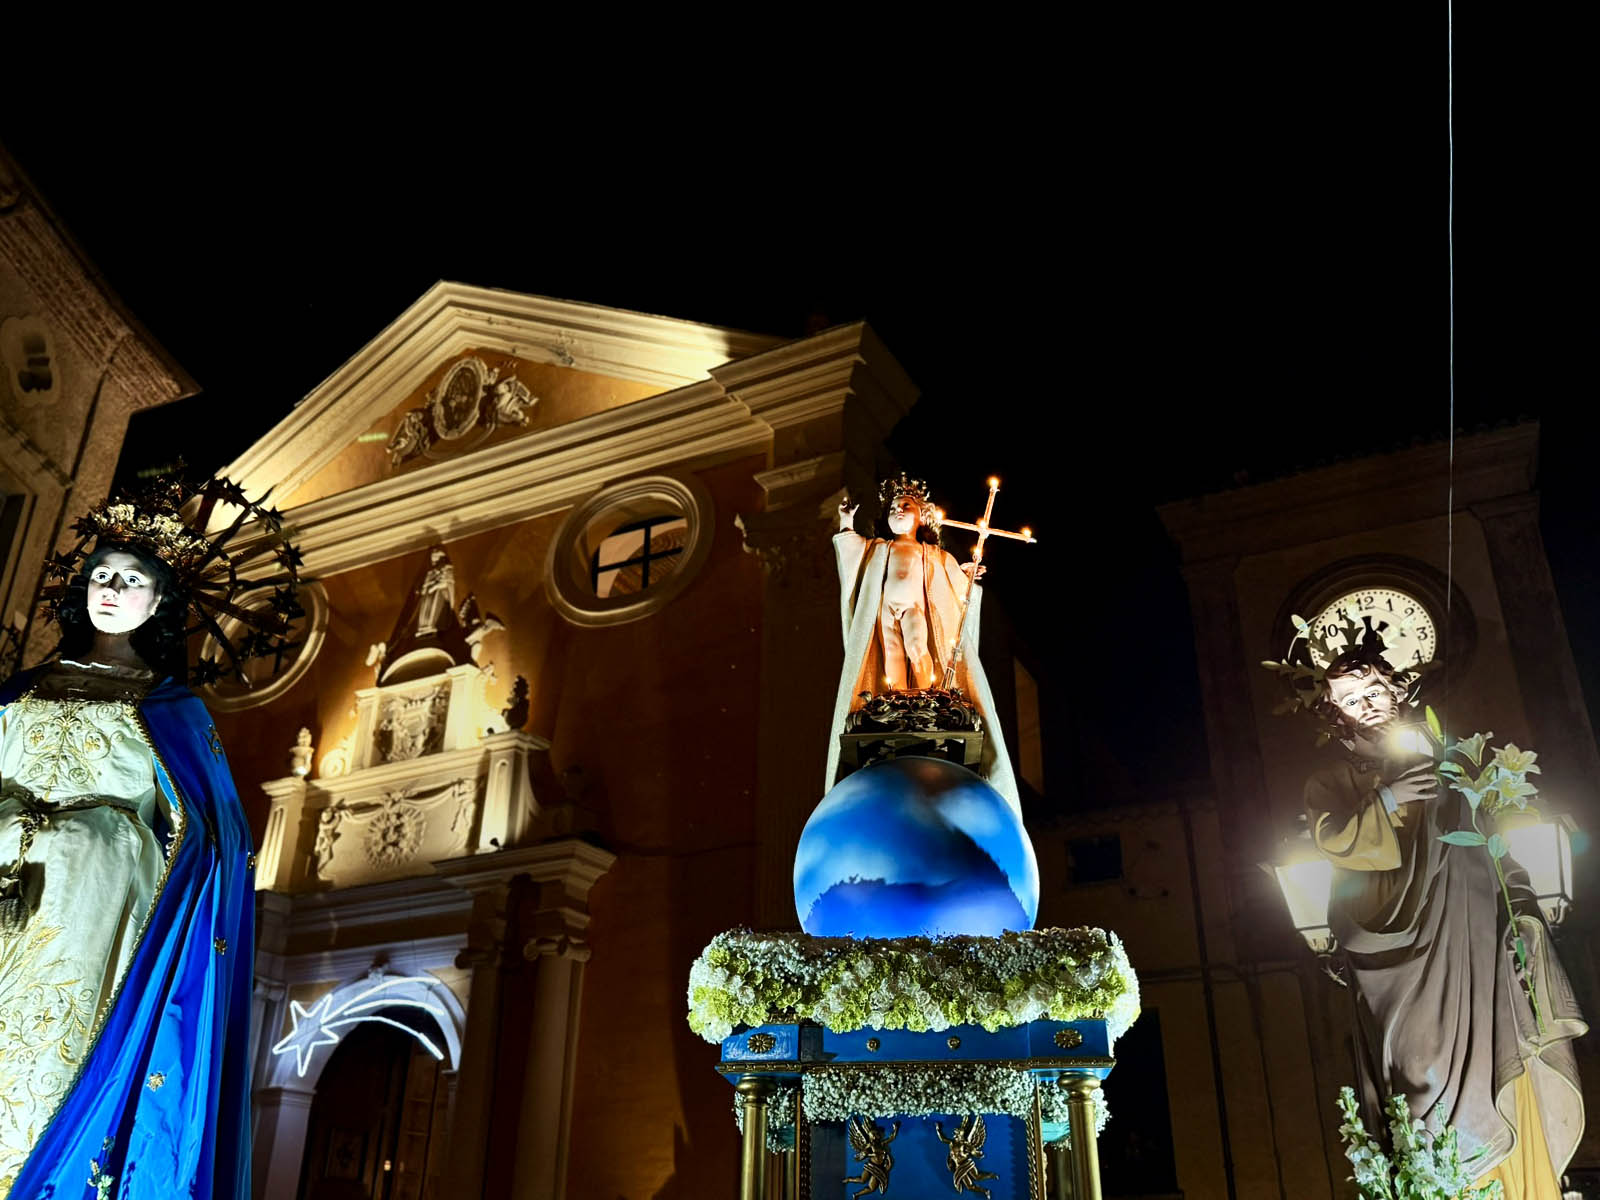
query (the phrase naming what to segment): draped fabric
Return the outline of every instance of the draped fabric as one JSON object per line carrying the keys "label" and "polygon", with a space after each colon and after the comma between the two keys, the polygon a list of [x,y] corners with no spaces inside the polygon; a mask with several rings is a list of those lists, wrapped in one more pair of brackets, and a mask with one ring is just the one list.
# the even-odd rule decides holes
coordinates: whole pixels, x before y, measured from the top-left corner
{"label": "draped fabric", "polygon": [[[1508,1169],[1533,1162],[1559,1177],[1583,1135],[1584,1113],[1572,1042],[1587,1030],[1568,979],[1554,953],[1525,873],[1511,858],[1502,859],[1510,895],[1531,955],[1544,1028],[1539,1027],[1517,975],[1504,904],[1490,858],[1482,847],[1448,846],[1438,835],[1471,825],[1465,802],[1452,791],[1387,812],[1378,792],[1378,765],[1358,760],[1320,771],[1307,784],[1306,801],[1315,842],[1335,867],[1328,921],[1347,959],[1356,1011],[1356,1053],[1367,1128],[1385,1129],[1379,1106],[1389,1095],[1406,1094],[1413,1114],[1433,1130],[1456,1126],[1463,1157],[1483,1150],[1474,1166],[1481,1176],[1514,1155]],[[1538,1120],[1526,1118],[1530,1101]]]}
{"label": "draped fabric", "polygon": [[[844,659],[834,713],[825,787],[831,789],[837,778],[840,754],[837,738],[849,713],[861,705],[860,693],[876,694],[884,674],[884,651],[879,624],[885,578],[889,568],[890,542],[883,539],[867,539],[847,529],[833,537],[840,576]],[[978,651],[982,587],[974,584],[955,686],[980,710],[985,734],[980,768],[985,780],[1021,813],[1020,797]],[[923,579],[930,646],[938,678],[943,676],[961,623],[961,600],[967,589],[967,577],[954,557],[936,546],[919,542],[923,558]]]}
{"label": "draped fabric", "polygon": [[[150,777],[171,820],[160,822],[167,839],[164,875],[113,1002],[103,1011],[69,1091],[37,1138],[10,1191],[11,1200],[76,1200],[96,1193],[91,1174],[118,1200],[167,1200],[174,1195],[209,1200],[242,1200],[249,1195],[248,1059],[253,952],[253,893],[249,831],[213,726],[200,700],[170,680],[156,687],[136,706],[149,754]],[[27,671],[0,688],[0,705],[11,705],[40,674]]]}

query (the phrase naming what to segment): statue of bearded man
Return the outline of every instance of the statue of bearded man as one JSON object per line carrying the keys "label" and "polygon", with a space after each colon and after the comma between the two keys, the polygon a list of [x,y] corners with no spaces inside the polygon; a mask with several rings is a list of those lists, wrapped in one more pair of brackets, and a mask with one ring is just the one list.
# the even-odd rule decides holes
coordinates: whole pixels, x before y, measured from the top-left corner
{"label": "statue of bearded man", "polygon": [[1481,848],[1450,846],[1439,835],[1472,826],[1464,797],[1440,786],[1426,739],[1408,737],[1401,721],[1408,694],[1386,662],[1357,648],[1329,665],[1318,711],[1343,732],[1344,761],[1314,773],[1304,793],[1312,835],[1319,852],[1335,865],[1328,919],[1347,959],[1355,1002],[1356,1054],[1367,1129],[1386,1129],[1379,1107],[1391,1095],[1405,1095],[1412,1111],[1432,1132],[1452,1124],[1459,1132],[1462,1158],[1478,1152],[1479,1182],[1500,1179],[1507,1199],[1560,1200],[1558,1181],[1584,1129],[1584,1111],[1571,1040],[1587,1032],[1524,870],[1509,857],[1502,860],[1542,1012],[1543,1027],[1536,1021],[1518,973],[1508,920],[1490,858]]}
{"label": "statue of bearded man", "polygon": [[857,507],[847,496],[840,506],[840,531],[833,537],[841,583],[841,609],[845,654],[834,714],[825,786],[830,789],[837,780],[839,762],[838,736],[849,714],[877,694],[939,687],[955,654],[964,604],[971,604],[953,685],[980,711],[985,732],[980,774],[1020,812],[1020,797],[978,653],[982,566],[962,565],[939,545],[938,516],[923,483],[900,476],[880,489],[886,508],[875,537],[865,538],[853,530]]}

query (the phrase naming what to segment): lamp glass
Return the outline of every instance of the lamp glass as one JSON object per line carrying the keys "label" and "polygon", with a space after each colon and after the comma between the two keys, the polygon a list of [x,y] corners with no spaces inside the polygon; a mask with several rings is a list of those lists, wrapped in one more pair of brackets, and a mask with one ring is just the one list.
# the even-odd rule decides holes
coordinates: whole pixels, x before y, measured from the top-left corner
{"label": "lamp glass", "polygon": [[1288,907],[1294,927],[1301,932],[1328,928],[1328,908],[1331,889],[1333,865],[1324,858],[1311,858],[1302,861],[1274,867],[1275,875]]}
{"label": "lamp glass", "polygon": [[1564,819],[1556,819],[1524,824],[1506,830],[1504,834],[1511,855],[1528,873],[1530,883],[1548,918],[1555,920],[1572,899],[1572,868],[1569,830]]}

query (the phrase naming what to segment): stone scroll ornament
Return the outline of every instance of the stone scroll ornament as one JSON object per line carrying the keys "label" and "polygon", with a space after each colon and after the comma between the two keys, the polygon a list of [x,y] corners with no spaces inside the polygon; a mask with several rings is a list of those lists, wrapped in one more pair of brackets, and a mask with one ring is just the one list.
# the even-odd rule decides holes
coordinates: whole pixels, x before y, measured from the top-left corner
{"label": "stone scroll ornament", "polygon": [[[246,686],[253,685],[243,666],[249,661],[270,660],[275,675],[302,645],[294,639],[294,622],[306,614],[299,600],[301,553],[291,542],[280,511],[246,497],[241,485],[219,476],[192,487],[176,474],[150,487],[125,491],[73,523],[77,544],[47,559],[42,597],[45,620],[53,621],[86,557],[96,546],[113,543],[155,555],[173,572],[178,590],[187,597],[186,636],[207,635],[221,651],[221,658],[201,655],[189,669],[189,684],[199,687],[231,675]],[[210,533],[219,506],[235,515]],[[234,543],[248,525],[250,535],[240,546]]]}
{"label": "stone scroll ornament", "polygon": [[428,393],[422,405],[405,413],[386,447],[393,467],[427,454],[441,442],[456,441],[477,430],[481,436],[507,425],[526,425],[538,399],[513,374],[511,361],[493,368],[476,356],[463,359],[450,367],[438,385]]}

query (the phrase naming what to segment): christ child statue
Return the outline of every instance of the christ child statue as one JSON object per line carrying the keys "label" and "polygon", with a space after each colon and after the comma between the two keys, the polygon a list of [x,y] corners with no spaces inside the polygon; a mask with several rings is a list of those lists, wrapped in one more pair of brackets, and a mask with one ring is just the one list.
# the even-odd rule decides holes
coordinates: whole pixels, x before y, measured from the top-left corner
{"label": "christ child statue", "polygon": [[[963,565],[939,545],[940,516],[923,481],[902,474],[879,488],[883,515],[873,537],[864,537],[853,529],[858,505],[847,496],[839,505],[839,531],[833,536],[841,587],[841,613],[845,653],[834,717],[834,731],[840,733],[850,712],[882,693],[939,688],[949,666],[955,665],[953,686],[978,708],[985,725],[984,772],[990,784],[1011,798],[1017,793],[977,650],[982,566]],[[837,745],[831,752],[827,782],[831,787],[838,765]],[[958,637],[965,639],[957,656]]]}

